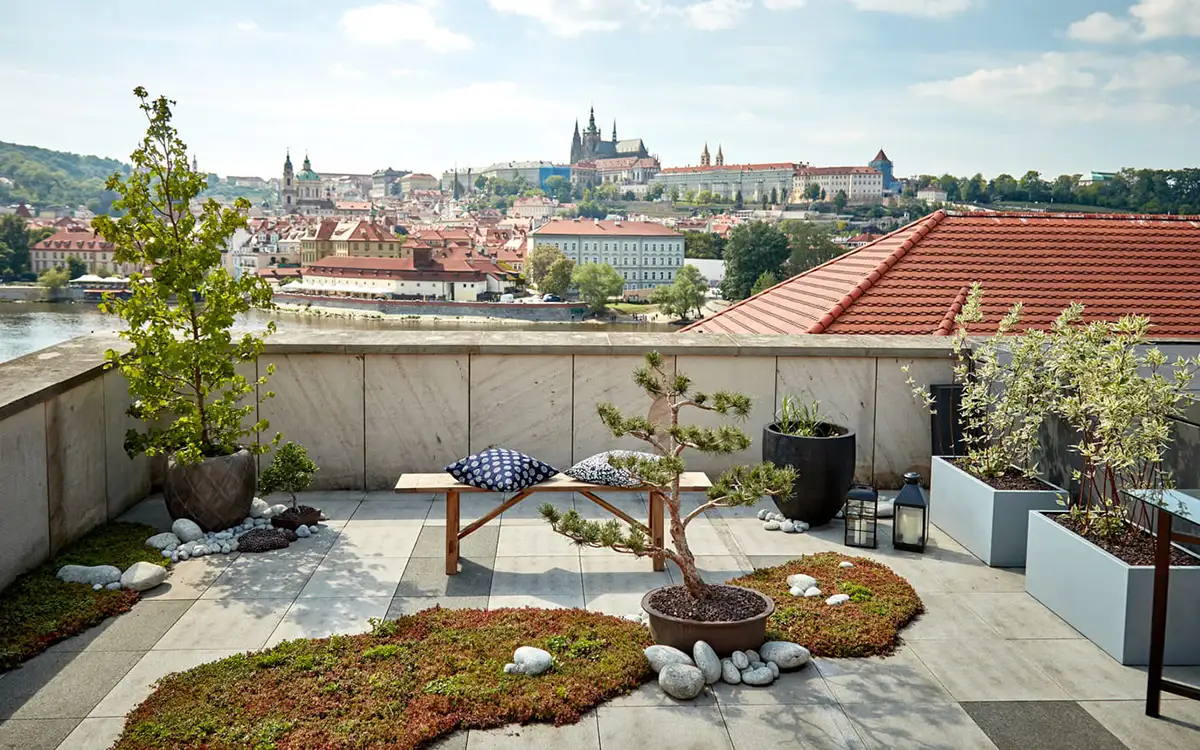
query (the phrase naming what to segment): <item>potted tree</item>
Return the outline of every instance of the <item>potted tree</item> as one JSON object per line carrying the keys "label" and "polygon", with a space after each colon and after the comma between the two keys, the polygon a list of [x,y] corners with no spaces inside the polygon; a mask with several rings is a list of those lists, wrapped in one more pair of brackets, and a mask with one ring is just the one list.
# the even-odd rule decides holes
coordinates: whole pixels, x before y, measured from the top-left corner
{"label": "potted tree", "polygon": [[[1150,325],[1146,317],[1128,316],[1114,322],[1082,323],[1082,308],[1076,305],[1063,312],[1067,321],[1056,344],[1052,365],[1064,388],[1053,409],[1077,434],[1072,450],[1081,458],[1082,468],[1073,471],[1074,484],[1066,510],[1029,512],[1026,588],[1031,595],[1124,665],[1146,665],[1149,660],[1150,607],[1153,594],[1154,535],[1150,507],[1168,501],[1173,480],[1163,467],[1173,419],[1181,416],[1190,399],[1189,386],[1200,366],[1200,359],[1170,361],[1146,340]],[[1200,665],[1200,558],[1177,546],[1172,551],[1165,659],[1166,664]]]}
{"label": "potted tree", "polygon": [[624,416],[612,403],[598,403],[597,412],[614,437],[633,436],[653,446],[655,457],[633,455],[610,458],[610,464],[633,473],[650,491],[662,493],[669,516],[670,543],[658,548],[651,543],[649,530],[641,524],[625,528],[615,519],[605,522],[584,520],[574,510],[564,513],[547,503],[539,511],[555,530],[582,545],[602,547],[639,556],[663,556],[677,565],[683,577],[683,586],[665,586],[648,592],[642,600],[655,641],[690,652],[696,640],[704,640],[721,654],[760,646],[765,639],[766,620],[774,609],[773,601],[757,592],[737,586],[707,584],[701,577],[687,539],[687,526],[706,511],[718,507],[754,505],[762,496],[786,496],[794,483],[795,471],[765,463],[752,466],[736,466],[722,474],[709,489],[706,501],[685,514],[679,479],[685,470],[684,451],[691,448],[712,455],[731,454],[746,449],[752,441],[743,431],[729,424],[714,428],[680,424],[679,415],[685,407],[745,419],[751,407],[751,399],[744,394],[725,392],[709,394],[692,391],[691,379],[683,373],[665,374],[661,354],[651,351],[634,373],[634,380],[654,402],[650,417]]}
{"label": "potted tree", "polygon": [[[249,202],[242,198],[226,209],[210,198],[195,210],[197,197],[206,186],[206,176],[190,170],[186,148],[171,123],[173,102],[161,96],[151,101],[142,86],[134,92],[149,123],[145,138],[131,157],[134,167],[128,178],[114,173],[105,186],[118,194],[115,216],[98,216],[92,224],[98,233],[114,245],[114,261],[134,265],[128,300],[107,295],[102,308],[121,317],[127,324],[119,335],[131,344],[126,352],[107,351],[107,365],[122,371],[134,402],[128,413],[146,423],[143,430],[128,430],[124,448],[131,455],[166,456],[167,467],[163,491],[172,518],[188,518],[208,531],[229,528],[248,515],[255,488],[256,454],[266,450],[256,436],[269,427],[265,420],[253,422],[255,389],[265,383],[265,375],[251,380],[239,372],[238,364],[253,363],[264,349],[262,337],[248,333],[236,336],[230,331],[238,314],[273,306],[270,285],[256,276],[232,277],[221,265],[223,251],[237,230],[245,226]],[[267,324],[267,334],[275,332],[274,322]]]}
{"label": "potted tree", "polygon": [[785,498],[773,498],[778,509],[787,519],[803,521],[812,526],[821,526],[830,522],[845,503],[847,493],[854,479],[856,456],[856,437],[849,428],[830,422],[822,415],[819,401],[784,396],[774,422],[763,429],[762,459],[775,465],[793,467],[797,475],[791,493]]}
{"label": "potted tree", "polygon": [[320,521],[321,510],[305,505],[299,505],[295,493],[302,492],[310,485],[318,467],[308,456],[305,447],[290,441],[278,448],[270,464],[262,472],[258,480],[259,492],[265,495],[279,491],[288,492],[292,507],[272,518],[272,525],[278,528],[286,528],[294,531],[300,526],[314,526]]}
{"label": "potted tree", "polygon": [[[953,341],[955,380],[962,385],[960,404],[965,452],[963,456],[933,456],[930,483],[930,521],[988,565],[996,567],[1020,567],[1025,564],[1028,511],[1055,509],[1065,491],[1040,479],[1036,456],[1046,413],[1051,409],[1059,389],[1058,380],[1049,364],[1052,342],[1068,321],[1061,317],[1049,331],[1031,330],[1016,334],[1023,308],[1018,301],[1003,318],[992,336],[968,346],[968,326],[982,320],[982,287],[974,284],[956,318],[957,328]],[[929,390],[907,376],[915,398],[929,407],[935,406]]]}

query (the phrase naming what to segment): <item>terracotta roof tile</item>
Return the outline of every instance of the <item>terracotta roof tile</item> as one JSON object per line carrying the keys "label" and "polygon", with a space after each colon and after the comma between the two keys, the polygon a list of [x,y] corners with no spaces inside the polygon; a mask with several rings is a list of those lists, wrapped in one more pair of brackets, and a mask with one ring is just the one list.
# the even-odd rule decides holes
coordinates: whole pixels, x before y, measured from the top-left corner
{"label": "terracotta roof tile", "polygon": [[554,235],[577,236],[585,235],[608,236],[681,236],[680,233],[662,224],[651,222],[625,221],[612,221],[576,220],[551,220],[533,232],[534,236]]}
{"label": "terracotta roof tile", "polygon": [[977,281],[984,285],[984,320],[978,328],[991,331],[1013,302],[1023,301],[1027,326],[1046,327],[1069,302],[1082,302],[1090,319],[1114,319],[1130,312],[1149,316],[1158,337],[1200,338],[1200,217],[1059,214],[953,213],[939,211],[880,239],[779,284],[682,330],[731,333],[944,334],[953,332],[953,318],[962,304],[964,288]]}

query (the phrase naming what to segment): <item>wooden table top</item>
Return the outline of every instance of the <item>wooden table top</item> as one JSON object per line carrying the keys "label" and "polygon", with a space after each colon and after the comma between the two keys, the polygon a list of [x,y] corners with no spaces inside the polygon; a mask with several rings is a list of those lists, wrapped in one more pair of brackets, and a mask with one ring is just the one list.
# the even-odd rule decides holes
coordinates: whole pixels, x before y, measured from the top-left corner
{"label": "wooden table top", "polygon": [[[490,490],[460,483],[448,473],[407,473],[400,476],[393,490],[398,493],[443,493],[453,490],[464,493],[473,492],[489,492]],[[527,489],[537,492],[565,491],[622,492],[646,492],[653,488],[647,487],[617,487],[587,483],[560,473],[548,480]],[[711,482],[704,472],[684,472],[680,479],[680,490],[689,492],[706,490],[711,487]]]}

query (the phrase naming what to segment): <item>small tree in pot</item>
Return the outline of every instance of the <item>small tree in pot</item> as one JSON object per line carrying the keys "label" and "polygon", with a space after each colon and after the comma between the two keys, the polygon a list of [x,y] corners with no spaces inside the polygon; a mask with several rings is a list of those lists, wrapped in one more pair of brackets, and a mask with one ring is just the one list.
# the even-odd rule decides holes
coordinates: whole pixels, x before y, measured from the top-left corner
{"label": "small tree in pot", "polygon": [[278,448],[269,466],[261,472],[258,482],[259,491],[264,495],[279,491],[288,493],[291,500],[291,507],[286,511],[272,518],[272,526],[296,530],[300,525],[311,526],[319,523],[321,511],[310,506],[297,504],[296,493],[304,491],[310,484],[319,467],[308,457],[305,447],[290,441]]}
{"label": "small tree in pot", "polygon": [[556,531],[582,545],[606,548],[639,556],[662,556],[676,564],[683,575],[683,587],[669,586],[649,592],[643,601],[656,641],[688,650],[696,640],[704,639],[720,652],[759,646],[764,640],[766,619],[774,608],[769,599],[747,589],[706,583],[701,577],[687,538],[687,525],[711,508],[754,505],[762,496],[786,496],[791,489],[796,472],[767,463],[734,467],[721,474],[707,493],[707,499],[687,514],[683,509],[679,478],[685,472],[684,451],[691,448],[712,455],[728,455],[748,448],[752,441],[743,431],[729,424],[714,428],[680,424],[680,411],[693,408],[742,419],[748,415],[752,400],[743,394],[722,391],[711,394],[692,391],[691,379],[683,373],[666,374],[660,353],[649,352],[645,364],[634,371],[634,380],[654,402],[650,417],[625,416],[611,403],[600,403],[597,414],[615,437],[633,436],[651,445],[658,457],[627,456],[610,458],[611,465],[629,471],[653,492],[662,494],[669,517],[670,544],[655,546],[645,525],[624,526],[615,519],[604,522],[585,520],[573,510],[562,514],[550,504],[541,505],[541,513]]}
{"label": "small tree in pot", "polygon": [[[265,280],[251,275],[236,279],[222,268],[222,254],[233,235],[245,225],[249,202],[239,197],[231,210],[209,198],[195,214],[193,203],[206,186],[206,176],[190,170],[186,148],[172,124],[171,101],[162,96],[152,101],[140,86],[134,91],[150,124],[140,147],[130,156],[135,168],[127,178],[115,173],[105,187],[121,195],[113,204],[120,216],[98,216],[92,224],[98,233],[114,245],[114,261],[140,269],[131,274],[130,299],[107,296],[102,309],[120,316],[128,326],[119,334],[133,346],[126,352],[107,351],[107,363],[124,374],[134,401],[128,413],[146,423],[143,430],[128,430],[125,447],[129,455],[167,456],[168,464],[164,493],[171,516],[189,518],[207,530],[232,527],[248,514],[255,486],[255,454],[267,449],[256,437],[270,425],[264,420],[247,424],[257,408],[252,398],[266,376],[250,380],[238,372],[237,364],[254,362],[263,350],[263,338],[249,333],[235,337],[230,330],[239,313],[272,307],[272,292]],[[274,322],[267,325],[267,333],[274,333]]]}

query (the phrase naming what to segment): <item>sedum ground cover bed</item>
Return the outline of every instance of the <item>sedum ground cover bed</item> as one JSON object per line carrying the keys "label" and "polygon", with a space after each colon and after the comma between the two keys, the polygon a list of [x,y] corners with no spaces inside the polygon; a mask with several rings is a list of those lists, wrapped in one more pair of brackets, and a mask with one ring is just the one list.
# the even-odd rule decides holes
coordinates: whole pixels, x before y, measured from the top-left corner
{"label": "sedum ground cover bed", "polygon": [[[259,748],[414,748],[456,730],[532,722],[575,723],[585,711],[609,698],[630,691],[652,676],[642,650],[651,643],[647,629],[639,624],[583,610],[504,609],[491,611],[433,609],[376,624],[372,633],[286,642],[266,651],[235,656],[163,678],[151,696],[130,714],[115,750]],[[542,647],[555,656],[555,668],[538,677],[504,674],[503,669],[518,645]]]}
{"label": "sedum ground cover bed", "polygon": [[[891,654],[898,644],[898,631],[923,612],[923,605],[911,585],[884,565],[869,559],[828,552],[805,556],[776,567],[761,569],[728,583],[754,589],[774,600],[776,608],[767,623],[767,640],[785,640],[805,645],[815,657],[861,657]],[[817,579],[822,596],[810,598],[790,596],[786,582],[787,576],[798,573],[807,574]],[[848,594],[852,599],[839,606],[828,606],[825,598],[838,593]],[[840,568],[841,561],[850,561],[854,567]]]}
{"label": "sedum ground cover bed", "polygon": [[112,616],[128,611],[139,598],[139,593],[131,591],[94,591],[88,585],[61,582],[55,573],[64,565],[113,565],[123,570],[139,560],[166,566],[170,564],[157,551],[145,545],[145,540],[158,531],[151,526],[127,523],[111,523],[94,530],[36,569],[21,576],[0,594],[0,673],[14,668],[57,642],[77,634]]}

